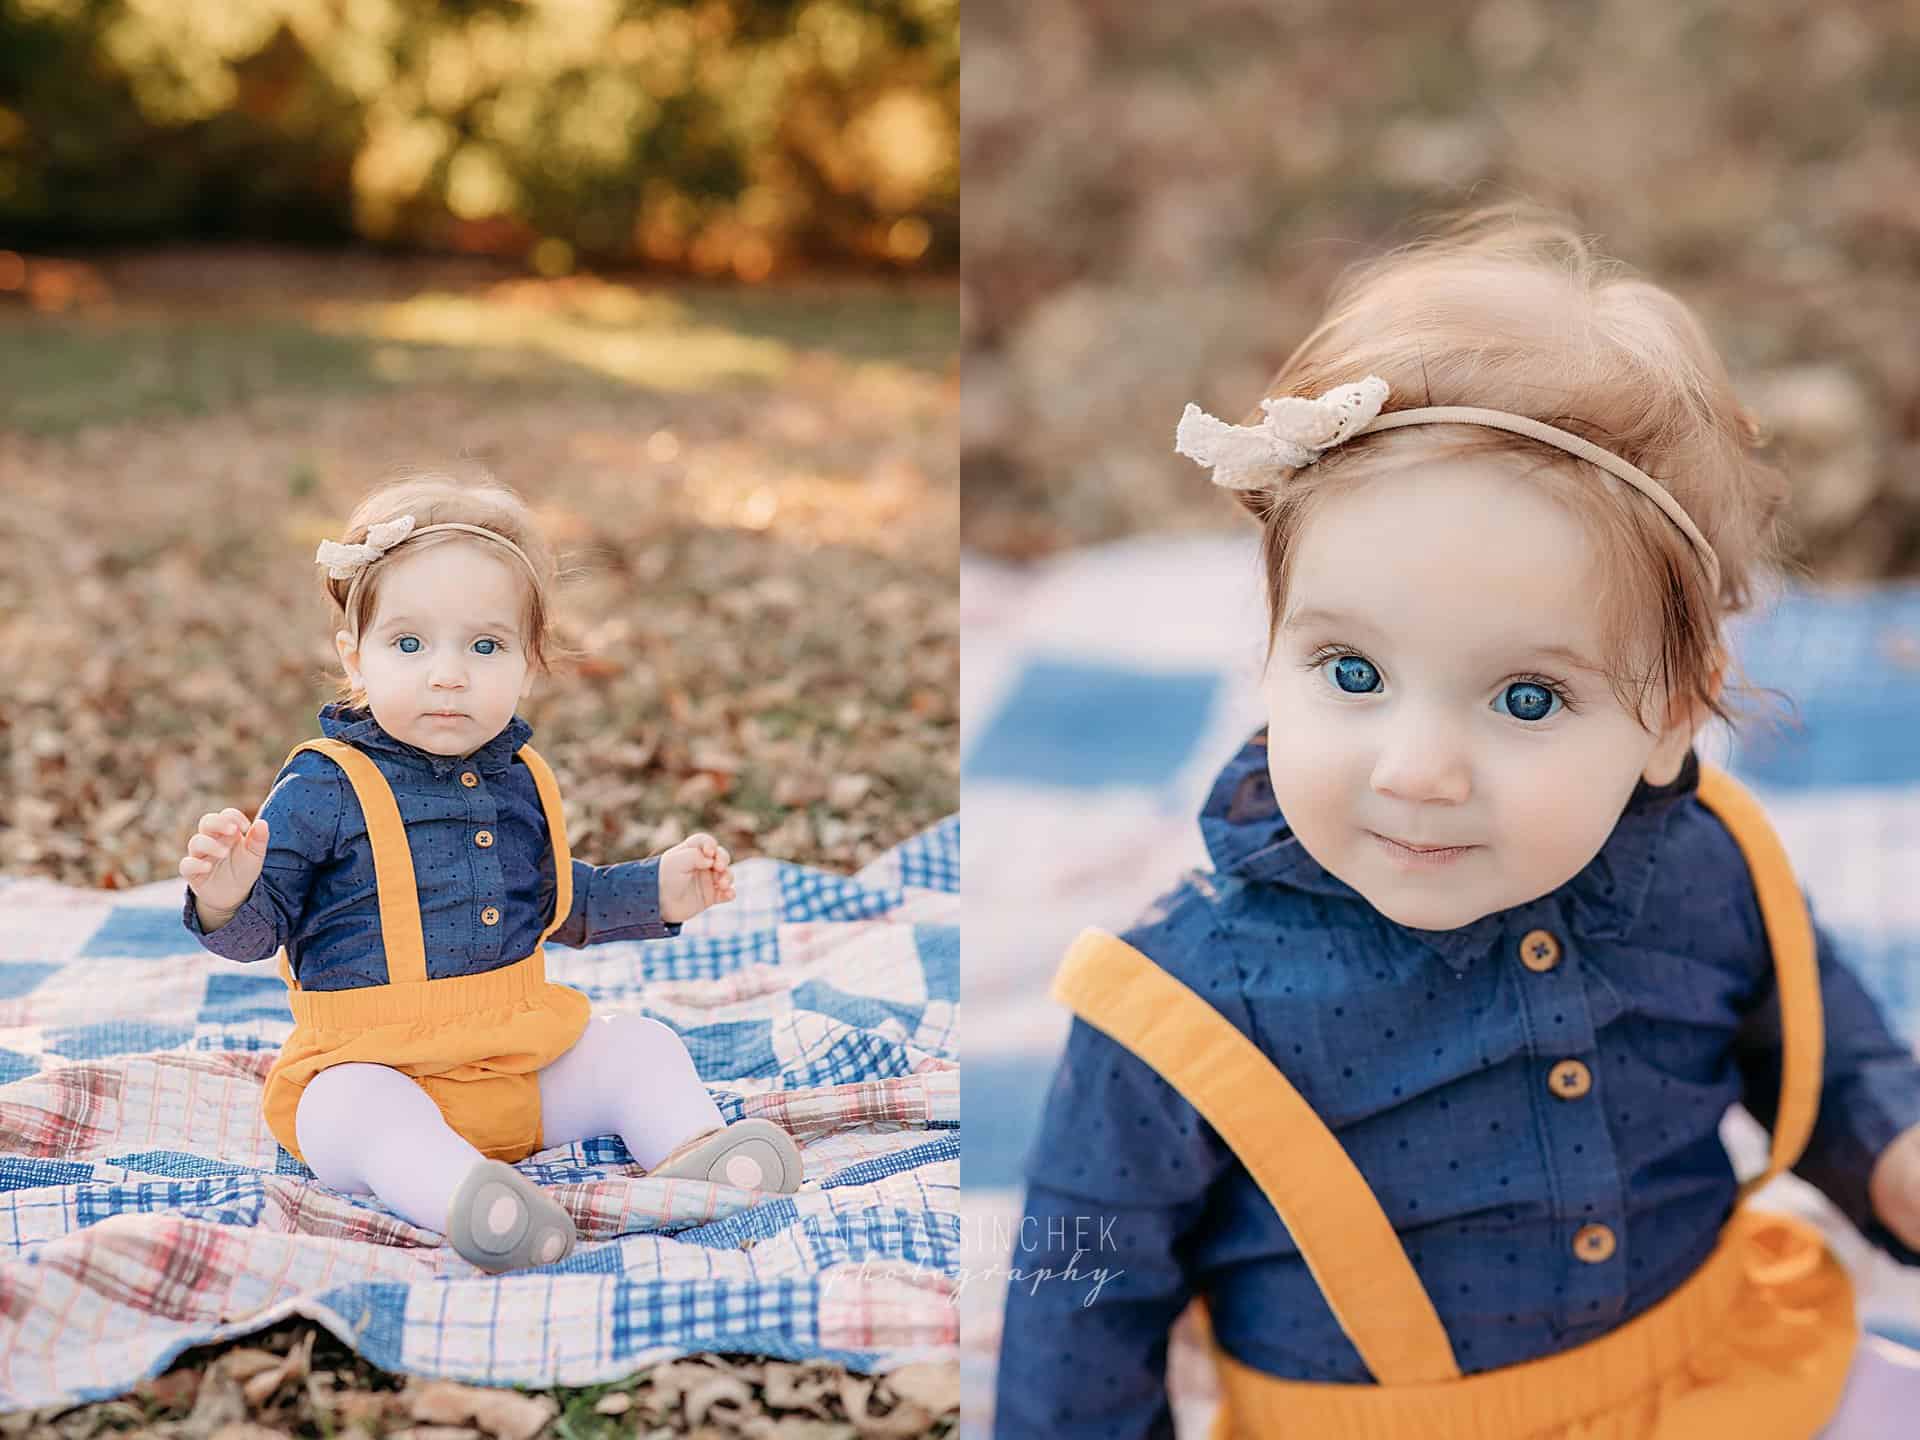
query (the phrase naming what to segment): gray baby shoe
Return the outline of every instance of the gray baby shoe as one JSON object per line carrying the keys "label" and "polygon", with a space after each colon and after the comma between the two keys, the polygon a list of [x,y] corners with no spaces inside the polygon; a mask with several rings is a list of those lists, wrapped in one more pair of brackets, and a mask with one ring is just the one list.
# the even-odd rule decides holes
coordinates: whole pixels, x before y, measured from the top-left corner
{"label": "gray baby shoe", "polygon": [[495,1273],[554,1263],[566,1257],[574,1247],[577,1233],[567,1212],[535,1183],[512,1166],[498,1160],[484,1160],[475,1165],[457,1189],[451,1203],[446,1234],[456,1251],[478,1268]]}
{"label": "gray baby shoe", "polygon": [[802,1180],[802,1160],[797,1146],[786,1131],[769,1120],[748,1117],[683,1143],[647,1174],[648,1178],[670,1177],[703,1180],[778,1193],[795,1193]]}

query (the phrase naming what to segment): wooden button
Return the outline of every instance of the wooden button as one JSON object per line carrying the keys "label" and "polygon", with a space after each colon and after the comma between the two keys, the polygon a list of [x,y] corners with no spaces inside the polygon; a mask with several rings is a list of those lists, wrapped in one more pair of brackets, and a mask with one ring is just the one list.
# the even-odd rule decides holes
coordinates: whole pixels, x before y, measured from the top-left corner
{"label": "wooden button", "polygon": [[477,775],[469,770],[461,774],[460,779],[464,787],[473,788],[479,783]]}
{"label": "wooden button", "polygon": [[1552,1067],[1548,1080],[1550,1091],[1562,1099],[1581,1098],[1591,1090],[1592,1078],[1589,1068],[1581,1062],[1569,1059],[1561,1061]]}
{"label": "wooden button", "polygon": [[480,848],[490,848],[494,842],[494,838],[491,832],[483,829],[475,834],[475,844]]}
{"label": "wooden button", "polygon": [[1530,970],[1543,973],[1554,968],[1561,958],[1561,947],[1556,937],[1546,930],[1537,929],[1527,933],[1520,942],[1519,952],[1521,960]]}
{"label": "wooden button", "polygon": [[498,923],[501,914],[496,907],[488,906],[481,913],[481,918],[484,925],[492,926]]}
{"label": "wooden button", "polygon": [[1590,1263],[1601,1263],[1612,1257],[1616,1249],[1616,1236],[1608,1226],[1597,1224],[1583,1226],[1576,1234],[1573,1243],[1574,1252],[1580,1260]]}

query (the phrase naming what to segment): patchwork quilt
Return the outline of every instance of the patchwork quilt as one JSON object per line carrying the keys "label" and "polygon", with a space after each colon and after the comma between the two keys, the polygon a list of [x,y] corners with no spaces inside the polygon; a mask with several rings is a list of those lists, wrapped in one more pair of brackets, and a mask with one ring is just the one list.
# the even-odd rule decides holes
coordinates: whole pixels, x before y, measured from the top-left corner
{"label": "patchwork quilt", "polygon": [[204,952],[181,927],[179,881],[119,892],[84,891],[26,879],[0,879],[0,1411],[117,1397],[188,1349],[305,1315],[387,1371],[492,1384],[589,1385],[693,1351],[742,1351],[789,1359],[825,1358],[865,1372],[952,1356],[959,1337],[959,820],[954,816],[847,876],[761,858],[736,865],[738,900],[694,919],[676,939],[548,949],[549,977],[587,993],[598,1012],[645,1012],[678,1030],[726,1118],[761,1115],[791,1130],[801,1147],[807,1179],[798,1195],[773,1197],[718,1183],[643,1178],[616,1136],[546,1149],[521,1164],[571,1211],[584,1243],[556,1265],[493,1278],[370,1198],[329,1191],[273,1140],[260,1115],[261,1083],[292,1018],[273,962],[241,966]]}
{"label": "patchwork quilt", "polygon": [[[1266,625],[1253,537],[1142,538],[1016,569],[968,555],[962,569],[964,791],[968,816],[967,991],[976,1038],[968,1058],[963,1323],[963,1434],[984,1438],[990,1428],[1001,1314],[1021,1209],[1021,1166],[1069,1019],[1045,991],[1067,943],[1087,924],[1120,930],[1187,868],[1208,864],[1195,818],[1213,776],[1264,719],[1257,691]],[[1793,703],[1783,732],[1710,730],[1699,748],[1755,793],[1780,831],[1819,915],[1898,1025],[1920,1039],[1920,585],[1848,590],[1790,590],[1735,630],[1736,653],[1748,684],[1782,691]],[[1909,1272],[1868,1247],[1813,1189],[1784,1176],[1760,1200],[1816,1219],[1856,1276],[1868,1328],[1920,1346],[1920,1271]],[[1211,1360],[1182,1329],[1168,1363],[1176,1423],[1183,1433],[1203,1435],[1214,1405]],[[1741,1174],[1762,1168],[1766,1135],[1738,1109],[1722,1128]]]}

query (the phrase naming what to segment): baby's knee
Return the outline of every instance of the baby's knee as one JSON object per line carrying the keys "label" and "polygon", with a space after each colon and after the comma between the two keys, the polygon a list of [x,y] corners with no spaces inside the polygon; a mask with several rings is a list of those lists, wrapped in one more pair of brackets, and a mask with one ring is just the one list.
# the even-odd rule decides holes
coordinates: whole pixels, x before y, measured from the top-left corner
{"label": "baby's knee", "polygon": [[691,1066],[691,1059],[679,1034],[671,1026],[649,1016],[627,1013],[606,1018],[602,1025],[605,1034],[604,1051],[623,1071],[638,1065],[649,1068],[663,1065]]}
{"label": "baby's knee", "polygon": [[683,1051],[685,1047],[678,1034],[672,1027],[652,1017],[638,1014],[625,1014],[613,1018],[609,1023],[618,1033],[621,1044],[651,1054],[664,1052]]}

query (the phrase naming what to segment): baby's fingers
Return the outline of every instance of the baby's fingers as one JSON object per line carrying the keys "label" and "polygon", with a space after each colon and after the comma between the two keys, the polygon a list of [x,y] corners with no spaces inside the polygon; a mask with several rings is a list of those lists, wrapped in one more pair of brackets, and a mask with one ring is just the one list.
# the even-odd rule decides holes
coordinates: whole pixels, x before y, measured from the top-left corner
{"label": "baby's fingers", "polygon": [[232,847],[229,842],[217,839],[204,833],[198,833],[191,837],[188,843],[187,850],[189,856],[216,862],[226,857]]}
{"label": "baby's fingers", "polygon": [[247,828],[246,817],[236,809],[229,808],[220,812],[210,812],[202,816],[198,829],[199,834],[219,839],[230,840],[237,839]]}
{"label": "baby's fingers", "polygon": [[214,867],[210,861],[192,856],[186,856],[181,859],[178,867],[180,875],[190,882],[203,880],[211,874]]}

